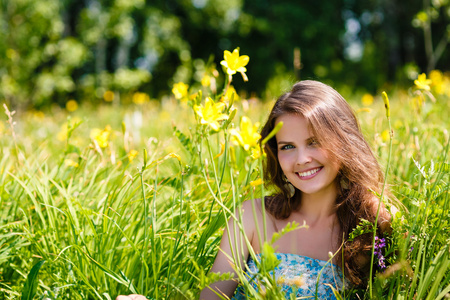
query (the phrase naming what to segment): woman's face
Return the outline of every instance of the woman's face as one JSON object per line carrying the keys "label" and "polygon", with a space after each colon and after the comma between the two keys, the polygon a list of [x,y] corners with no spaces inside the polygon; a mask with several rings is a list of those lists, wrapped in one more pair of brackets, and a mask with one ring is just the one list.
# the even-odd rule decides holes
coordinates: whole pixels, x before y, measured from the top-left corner
{"label": "woman's face", "polygon": [[278,117],[275,124],[283,122],[281,130],[276,134],[276,138],[278,150],[278,160],[282,170],[287,178],[297,189],[306,194],[315,194],[320,195],[323,193],[337,193],[337,187],[335,183],[335,179],[339,171],[339,165],[331,160],[329,154],[323,149],[320,146],[308,128],[308,121],[302,116],[291,114],[286,114]]}

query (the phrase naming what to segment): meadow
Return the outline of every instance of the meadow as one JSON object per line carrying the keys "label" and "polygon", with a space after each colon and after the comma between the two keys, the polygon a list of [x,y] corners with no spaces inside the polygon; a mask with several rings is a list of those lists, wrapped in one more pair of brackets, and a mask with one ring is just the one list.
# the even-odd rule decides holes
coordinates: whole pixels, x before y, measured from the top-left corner
{"label": "meadow", "polygon": [[[264,122],[274,99],[245,98],[236,94],[232,86],[233,74],[218,75],[216,71],[205,75],[202,81],[190,86],[177,82],[172,94],[154,100],[144,93],[131,93],[121,97],[111,91],[105,91],[101,105],[71,102],[64,108],[54,107],[45,111],[10,111],[6,105],[0,124],[0,299],[114,299],[118,294],[141,293],[152,299],[196,299],[201,289],[213,281],[228,278],[229,274],[207,274],[216,254],[225,224],[239,204],[246,199],[261,197],[272,192],[261,180],[263,154],[258,143],[260,124]],[[369,287],[362,291],[347,290],[337,295],[338,299],[443,299],[450,298],[450,251],[449,146],[450,76],[439,71],[418,76],[408,89],[391,89],[383,102],[383,96],[349,92],[344,94],[358,116],[364,133],[387,175],[387,186],[403,205],[393,219],[393,232],[373,255],[374,265]],[[262,256],[266,271],[261,273],[259,280],[274,288],[251,292],[253,299],[284,299],[268,273],[276,264],[271,255],[274,250],[269,244]],[[363,221],[354,234],[371,234],[372,226]],[[246,284],[241,267],[237,269],[241,280]]]}

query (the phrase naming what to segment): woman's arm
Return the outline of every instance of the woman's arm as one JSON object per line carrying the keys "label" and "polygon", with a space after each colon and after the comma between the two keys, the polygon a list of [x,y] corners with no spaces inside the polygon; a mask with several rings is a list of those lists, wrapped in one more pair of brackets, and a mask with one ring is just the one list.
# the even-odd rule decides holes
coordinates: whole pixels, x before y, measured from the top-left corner
{"label": "woman's arm", "polygon": [[[249,250],[241,231],[233,217],[228,220],[228,229],[225,229],[222,238],[220,245],[220,248],[210,272],[230,273],[234,274],[234,280],[223,281],[214,283],[202,290],[200,296],[200,300],[209,300],[220,299],[216,292],[227,297],[231,298],[235,291],[238,283],[232,254],[243,269],[249,254]],[[247,201],[242,204],[242,224],[244,228],[245,234],[251,245],[252,243],[255,231],[255,224],[252,209],[252,202],[256,200],[250,200],[252,201]],[[239,213],[235,213],[236,219],[240,219]],[[260,205],[260,201],[256,201],[256,205]],[[260,212],[259,207],[255,211]]]}

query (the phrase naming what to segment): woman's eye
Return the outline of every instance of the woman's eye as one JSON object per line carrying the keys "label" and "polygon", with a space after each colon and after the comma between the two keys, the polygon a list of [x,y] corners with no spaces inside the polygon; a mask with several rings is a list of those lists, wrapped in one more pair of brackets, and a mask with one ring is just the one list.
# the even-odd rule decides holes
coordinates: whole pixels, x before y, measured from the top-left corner
{"label": "woman's eye", "polygon": [[286,150],[294,148],[294,146],[292,145],[285,145],[280,148],[282,150]]}
{"label": "woman's eye", "polygon": [[315,147],[319,146],[319,144],[317,140],[313,139],[314,140],[310,140],[308,144],[310,145],[308,146],[312,146]]}

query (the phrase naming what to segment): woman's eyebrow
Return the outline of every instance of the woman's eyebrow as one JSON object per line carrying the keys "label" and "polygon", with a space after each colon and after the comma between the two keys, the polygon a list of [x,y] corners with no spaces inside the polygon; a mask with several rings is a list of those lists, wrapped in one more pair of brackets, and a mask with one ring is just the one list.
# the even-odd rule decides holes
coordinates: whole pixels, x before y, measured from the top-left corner
{"label": "woman's eyebrow", "polygon": [[[277,141],[277,144],[291,144],[295,142],[289,141]],[[306,142],[313,140],[316,140],[316,137],[315,136],[311,136],[305,139]]]}

